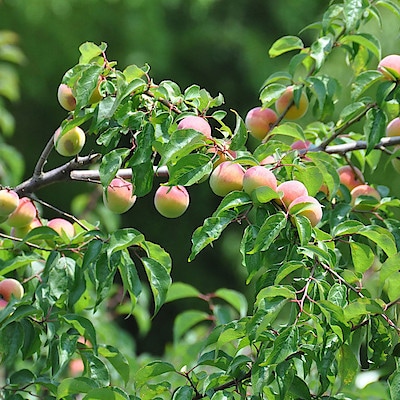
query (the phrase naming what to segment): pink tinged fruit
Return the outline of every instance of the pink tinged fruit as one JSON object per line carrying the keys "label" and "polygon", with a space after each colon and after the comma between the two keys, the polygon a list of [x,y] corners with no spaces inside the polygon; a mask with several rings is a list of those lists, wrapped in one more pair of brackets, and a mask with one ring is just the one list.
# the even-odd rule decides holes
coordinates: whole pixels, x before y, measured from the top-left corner
{"label": "pink tinged fruit", "polygon": [[287,208],[295,199],[304,196],[308,196],[308,192],[306,187],[302,182],[295,180],[290,180],[282,183],[277,187],[277,192],[282,192],[281,201]]}
{"label": "pink tinged fruit", "polygon": [[260,161],[260,164],[261,166],[266,165],[275,164],[277,162],[274,156],[270,155],[266,157]]}
{"label": "pink tinged fruit", "polygon": [[302,215],[309,219],[312,226],[316,226],[321,220],[323,215],[322,208],[321,204],[313,197],[306,195],[297,198],[291,202],[288,208],[289,215],[293,210],[295,205],[300,205],[294,209],[296,210],[295,215]]}
{"label": "pink tinged fruit", "polygon": [[10,300],[12,296],[16,298],[16,299],[20,299],[23,297],[24,293],[24,289],[22,285],[18,280],[11,278],[7,278],[1,281],[0,282],[0,295],[2,299],[8,302]]}
{"label": "pink tinged fruit", "polygon": [[353,189],[352,189],[350,193],[352,198],[350,203],[354,206],[356,201],[359,196],[367,196],[372,197],[379,201],[381,200],[381,197],[378,191],[367,184],[364,184],[357,186]]}
{"label": "pink tinged fruit", "polygon": [[357,167],[353,167],[349,165],[346,165],[341,167],[337,170],[339,177],[341,185],[342,184],[347,187],[350,191],[357,186],[363,184],[364,182],[364,177],[362,173]]}
{"label": "pink tinged fruit", "polygon": [[386,128],[386,135],[387,137],[391,137],[400,136],[400,118],[398,117],[389,122]]}
{"label": "pink tinged fruit", "polygon": [[223,197],[229,193],[236,190],[243,190],[244,169],[239,164],[229,161],[225,161],[220,164],[215,168],[210,176],[209,181],[210,187],[213,192],[217,195]]}
{"label": "pink tinged fruit", "polygon": [[400,55],[394,54],[392,54],[385,57],[379,62],[378,67],[377,66],[378,71],[382,73],[385,79],[395,81],[399,79],[400,75]]}
{"label": "pink tinged fruit", "polygon": [[57,95],[58,100],[60,104],[64,109],[68,111],[72,111],[75,110],[76,104],[76,100],[72,92],[72,90],[68,85],[64,84],[60,84],[58,88]]}
{"label": "pink tinged fruit", "polygon": [[86,137],[85,133],[81,128],[77,126],[66,132],[61,136],[60,135],[61,129],[59,128],[55,131],[54,136],[54,142],[55,148],[58,153],[63,156],[69,157],[77,155],[81,151],[84,146],[86,141]]}
{"label": "pink tinged fruit", "polygon": [[125,213],[127,211],[135,204],[137,198],[134,194],[134,188],[132,183],[121,178],[114,178],[109,185],[103,195],[103,201],[107,208],[114,213],[119,214]]}
{"label": "pink tinged fruit", "polygon": [[17,193],[12,190],[5,189],[1,189],[3,190],[0,190],[0,216],[2,217],[10,215],[11,213],[15,211],[18,206],[19,202],[19,197]]}
{"label": "pink tinged fruit", "polygon": [[6,222],[9,226],[19,228],[25,226],[29,224],[33,221],[37,214],[36,209],[34,205],[30,199],[26,197],[20,199],[18,206],[14,212],[9,216]]}
{"label": "pink tinged fruit", "polygon": [[42,225],[41,221],[37,218],[35,217],[30,223],[24,226],[18,228],[14,227],[11,230],[10,234],[14,237],[19,238],[23,238],[32,230],[37,227],[43,226]]}
{"label": "pink tinged fruit", "polygon": [[198,116],[188,116],[184,118],[178,123],[177,129],[179,130],[186,129],[192,129],[197,131],[203,134],[208,138],[212,137],[210,124],[207,122],[205,118]]}
{"label": "pink tinged fruit", "polygon": [[69,238],[71,238],[75,236],[75,229],[72,223],[62,218],[55,218],[48,221],[47,226],[53,229],[54,230],[62,237],[63,233]]}
{"label": "pink tinged fruit", "polygon": [[8,303],[7,301],[1,298],[0,299],[0,311],[6,307]]}
{"label": "pink tinged fruit", "polygon": [[184,186],[179,185],[177,186],[160,186],[157,190],[154,197],[154,204],[157,211],[163,216],[167,218],[176,218],[180,216],[185,212],[189,205],[190,199],[189,194]]}
{"label": "pink tinged fruit", "polygon": [[[304,92],[301,93],[299,102],[296,105],[294,102],[294,86],[289,86],[282,95],[278,99],[275,104],[276,109],[278,114],[282,114],[286,111],[284,118],[291,120],[295,120],[300,118],[305,115],[307,111],[309,103],[307,96]],[[290,106],[288,105],[293,104]]]}
{"label": "pink tinged fruit", "polygon": [[278,118],[277,114],[273,110],[269,108],[256,107],[247,112],[245,119],[245,124],[247,129],[252,136],[260,140],[264,139],[270,131],[272,126],[277,122]]}
{"label": "pink tinged fruit", "polygon": [[247,169],[243,177],[243,189],[246,193],[250,195],[257,187],[267,186],[274,190],[278,189],[277,188],[277,181],[275,175],[268,169],[262,166],[254,166]]}

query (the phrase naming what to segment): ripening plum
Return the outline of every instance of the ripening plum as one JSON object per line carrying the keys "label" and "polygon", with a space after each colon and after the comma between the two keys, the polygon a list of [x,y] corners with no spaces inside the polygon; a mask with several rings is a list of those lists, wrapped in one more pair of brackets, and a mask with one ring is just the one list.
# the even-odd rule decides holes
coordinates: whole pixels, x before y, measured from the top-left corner
{"label": "ripening plum", "polygon": [[177,128],[178,130],[185,129],[192,129],[197,131],[201,133],[207,137],[207,138],[211,138],[212,136],[211,131],[211,127],[210,125],[205,118],[198,116],[191,115],[186,117],[179,121]]}
{"label": "ripening plum", "polygon": [[229,161],[225,161],[220,164],[215,168],[210,176],[209,181],[210,186],[213,192],[217,195],[222,197],[233,191],[243,189],[243,185],[244,171],[241,165],[237,163]]}
{"label": "ripening plum", "polygon": [[308,196],[308,191],[304,184],[297,180],[289,180],[280,184],[277,188],[277,192],[282,192],[281,201],[287,208],[295,199],[304,196]]}
{"label": "ripening plum", "polygon": [[60,137],[61,128],[57,129],[54,134],[54,142],[55,148],[58,153],[63,156],[69,157],[77,155],[81,151],[84,146],[86,139],[85,132],[81,128],[77,126],[66,132]]}
{"label": "ripening plum", "polygon": [[347,187],[350,191],[355,187],[364,183],[364,177],[362,173],[357,167],[353,167],[349,165],[344,165],[346,166],[339,167],[337,171],[339,175],[340,183]]}
{"label": "ripening plum", "polygon": [[55,218],[53,219],[52,219],[47,222],[47,226],[53,229],[54,230],[62,237],[63,233],[70,239],[74,237],[75,235],[75,229],[72,223],[62,218]]}
{"label": "ripening plum", "polygon": [[398,117],[396,118],[395,118],[389,122],[386,128],[386,136],[389,137],[393,137],[400,136],[400,118]]}
{"label": "ripening plum", "polygon": [[290,204],[288,208],[288,212],[292,215],[300,215],[304,216],[309,219],[310,222],[313,227],[317,225],[321,221],[323,214],[322,210],[322,206],[317,199],[311,196],[303,195],[293,200]]}
{"label": "ripening plum", "polygon": [[19,228],[27,225],[31,223],[35,218],[37,213],[36,208],[33,203],[30,199],[26,197],[22,197],[19,201],[18,205],[14,212],[10,214],[6,222],[9,226]]}
{"label": "ripening plum", "polygon": [[281,115],[287,110],[284,116],[287,119],[292,120],[296,120],[304,116],[308,109],[309,102],[307,97],[304,91],[302,91],[298,104],[294,103],[294,86],[288,86],[283,94],[278,99],[275,104],[276,112]]}
{"label": "ripening plum", "polygon": [[276,124],[278,117],[275,112],[275,111],[269,108],[256,107],[247,112],[245,119],[245,123],[246,127],[250,134],[257,139],[262,140],[265,138],[270,131],[272,126]]}
{"label": "ripening plum", "polygon": [[267,186],[276,191],[277,187],[277,180],[273,172],[266,168],[262,166],[253,166],[246,170],[243,177],[243,189],[246,193],[250,195],[257,187]]}
{"label": "ripening plum", "polygon": [[13,212],[15,211],[19,203],[19,197],[17,193],[15,191],[6,189],[2,189],[1,191],[0,189],[0,215],[1,217],[8,216]]}
{"label": "ripening plum", "polygon": [[13,297],[19,300],[23,297],[24,293],[24,289],[22,285],[18,280],[11,278],[7,278],[1,281],[0,282],[0,296],[4,302],[3,301],[0,305],[0,310],[3,303],[4,307],[11,299]]}
{"label": "ripening plum", "polygon": [[379,202],[381,199],[381,197],[378,191],[369,185],[367,184],[363,184],[357,186],[351,190],[350,195],[351,193],[351,204],[354,206],[358,197],[363,196],[373,197],[375,199]]}
{"label": "ripening plum", "polygon": [[163,216],[167,218],[176,218],[180,216],[185,212],[189,205],[190,199],[189,194],[184,186],[179,185],[177,186],[169,186],[161,185],[157,190],[154,197],[154,204],[157,211]]}
{"label": "ripening plum", "polygon": [[65,110],[70,111],[74,111],[76,107],[76,100],[72,92],[72,89],[66,84],[61,84],[59,85],[57,93],[57,97],[60,104]]}
{"label": "ripening plum", "polygon": [[395,54],[391,54],[383,58],[379,63],[377,68],[379,72],[381,72],[385,79],[393,81],[395,81],[399,80],[400,76],[400,55]]}
{"label": "ripening plum", "polygon": [[125,213],[127,211],[135,204],[137,197],[134,193],[134,188],[132,183],[128,181],[121,178],[114,178],[103,194],[103,201],[107,208],[114,213],[119,214]]}
{"label": "ripening plum", "polygon": [[28,224],[20,227],[12,227],[12,228],[10,232],[11,236],[22,239],[33,229],[42,225],[41,221],[36,217]]}

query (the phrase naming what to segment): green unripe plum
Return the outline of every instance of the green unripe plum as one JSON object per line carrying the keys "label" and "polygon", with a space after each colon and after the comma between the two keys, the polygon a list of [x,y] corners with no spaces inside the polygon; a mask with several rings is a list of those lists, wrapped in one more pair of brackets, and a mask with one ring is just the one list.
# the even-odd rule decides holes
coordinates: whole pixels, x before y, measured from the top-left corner
{"label": "green unripe plum", "polygon": [[357,185],[354,189],[352,189],[350,193],[351,195],[351,204],[354,206],[358,197],[363,196],[367,196],[372,197],[378,201],[378,203],[381,199],[381,197],[378,191],[369,185],[367,184]]}
{"label": "green unripe plum", "polygon": [[[301,93],[300,98],[298,104],[294,104],[294,86],[289,86],[282,95],[275,103],[275,107],[278,113],[279,114],[283,114],[287,108],[287,110],[284,116],[287,119],[292,120],[296,120],[304,116],[308,109],[309,102],[307,97],[304,92]],[[290,106],[288,105],[293,104]]]}
{"label": "green unripe plum", "polygon": [[0,217],[4,217],[6,216],[8,217],[11,213],[15,211],[18,206],[19,202],[19,197],[17,193],[12,190],[5,189],[1,189],[3,190],[0,190]]}
{"label": "green unripe plum", "polygon": [[291,203],[296,199],[303,196],[308,196],[308,190],[302,182],[295,180],[289,180],[280,184],[277,188],[277,192],[281,192],[281,202],[288,208]]}
{"label": "green unripe plum", "polygon": [[339,177],[341,185],[342,184],[347,187],[350,191],[357,186],[363,184],[364,182],[364,177],[362,173],[357,167],[353,167],[349,165],[346,165],[341,167],[337,170]]}
{"label": "green unripe plum", "polygon": [[244,171],[241,165],[230,161],[225,161],[220,164],[215,168],[210,176],[209,180],[209,184],[213,192],[217,195],[223,197],[229,193],[236,190],[243,190],[243,185]]}
{"label": "green unripe plum", "polygon": [[76,107],[76,100],[72,92],[72,89],[67,85],[63,83],[59,85],[57,93],[57,97],[60,104],[65,110],[70,111],[74,111]]}
{"label": "green unripe plum", "polygon": [[311,196],[305,195],[297,198],[291,202],[288,208],[288,212],[292,215],[300,215],[304,216],[309,219],[312,226],[316,226],[321,220],[323,215],[322,207],[318,200]]}
{"label": "green unripe plum", "polygon": [[66,132],[60,137],[61,128],[57,129],[54,135],[54,142],[55,148],[58,153],[63,156],[69,157],[77,155],[81,151],[84,146],[86,140],[86,136],[84,131],[79,127],[75,127],[70,130]]}
{"label": "green unripe plum", "polygon": [[395,118],[389,122],[386,128],[386,136],[389,137],[393,137],[400,136],[400,118],[398,117],[396,118]]}
{"label": "green unripe plum", "polygon": [[190,199],[189,194],[184,186],[179,185],[177,186],[160,186],[157,190],[154,197],[154,204],[157,211],[163,216],[167,218],[176,218],[180,216],[185,212],[189,205]]}
{"label": "green unripe plum", "polygon": [[0,282],[0,295],[3,300],[7,302],[10,301],[12,297],[13,297],[19,300],[23,297],[24,293],[24,289],[22,285],[18,280],[11,278],[7,278],[1,281]]}
{"label": "green unripe plum", "polygon": [[10,214],[6,222],[9,226],[19,228],[28,225],[33,221],[36,216],[37,212],[35,207],[32,201],[28,197],[24,197],[19,200],[18,205],[14,212]]}
{"label": "green unripe plum", "polygon": [[251,136],[255,137],[256,139],[263,140],[271,130],[271,127],[275,125],[278,119],[278,117],[275,112],[275,111],[269,108],[256,107],[247,112],[245,119],[245,125]]}
{"label": "green unripe plum", "polygon": [[192,129],[197,131],[201,133],[207,137],[207,138],[211,138],[212,137],[210,124],[207,122],[205,118],[198,116],[188,116],[179,121],[177,128],[178,130],[187,129]]}
{"label": "green unripe plum", "polygon": [[267,186],[276,191],[277,187],[277,180],[273,172],[266,168],[262,166],[253,166],[246,170],[243,177],[243,189],[246,193],[250,195],[257,187]]}
{"label": "green unripe plum", "polygon": [[22,239],[33,229],[42,225],[41,221],[37,218],[35,217],[29,224],[19,227],[12,227],[11,231],[10,233],[13,237]]}
{"label": "green unripe plum", "polygon": [[75,235],[75,229],[72,223],[62,218],[56,218],[52,219],[47,222],[47,226],[51,228],[55,231],[61,236],[65,235],[70,239],[74,237]]}
{"label": "green unripe plum", "polygon": [[107,208],[114,213],[119,214],[125,213],[127,211],[135,204],[137,198],[134,194],[134,188],[132,183],[125,180],[121,178],[114,178],[103,194],[103,201]]}
{"label": "green unripe plum", "polygon": [[400,76],[400,55],[394,54],[385,57],[380,61],[377,68],[379,72],[381,72],[385,79],[393,81],[395,81],[399,80]]}

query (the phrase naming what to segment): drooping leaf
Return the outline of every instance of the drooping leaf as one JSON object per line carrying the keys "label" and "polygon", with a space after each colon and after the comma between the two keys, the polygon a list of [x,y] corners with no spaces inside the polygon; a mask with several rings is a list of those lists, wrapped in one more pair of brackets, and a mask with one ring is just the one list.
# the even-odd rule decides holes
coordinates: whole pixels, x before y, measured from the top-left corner
{"label": "drooping leaf", "polygon": [[287,52],[294,50],[299,50],[304,48],[304,45],[302,41],[299,37],[295,36],[284,36],[273,43],[273,44],[269,50],[269,56],[272,58],[276,57]]}

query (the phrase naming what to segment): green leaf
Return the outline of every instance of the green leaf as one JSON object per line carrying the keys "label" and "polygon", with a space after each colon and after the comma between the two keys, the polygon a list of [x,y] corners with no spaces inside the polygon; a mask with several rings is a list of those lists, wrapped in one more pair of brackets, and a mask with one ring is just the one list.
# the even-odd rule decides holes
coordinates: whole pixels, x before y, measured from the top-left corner
{"label": "green leaf", "polygon": [[347,305],[344,309],[345,320],[348,321],[356,319],[372,314],[382,314],[384,310],[383,311],[383,307],[373,300],[368,298],[357,298],[352,302]]}
{"label": "green leaf", "polygon": [[241,293],[235,290],[223,288],[222,288],[215,291],[215,295],[220,298],[224,300],[232,306],[239,312],[240,316],[241,317],[242,317],[246,316],[248,307],[246,297]]}
{"label": "green leaf", "polygon": [[332,48],[332,37],[328,36],[324,36],[319,38],[311,45],[311,51],[310,55],[315,61],[316,66],[317,70],[319,70],[323,64],[327,55],[328,54],[329,54]]}
{"label": "green leaf", "polygon": [[335,237],[340,236],[351,235],[357,233],[360,229],[364,227],[364,226],[365,225],[358,221],[354,220],[349,220],[342,222],[332,228],[332,236]]}
{"label": "green leaf", "polygon": [[114,253],[121,250],[126,249],[131,246],[138,245],[144,242],[144,236],[140,232],[133,228],[123,228],[125,229],[120,229],[114,232],[110,236],[107,251],[108,258]]}
{"label": "green leaf", "polygon": [[8,365],[12,363],[17,357],[19,351],[23,345],[24,338],[24,334],[22,324],[18,322],[13,322],[0,329],[0,360],[3,365]]}
{"label": "green leaf", "polygon": [[99,169],[100,178],[102,186],[105,188],[110,184],[112,180],[116,175],[118,171],[121,167],[124,160],[129,154],[130,150],[125,148],[119,148],[111,151],[104,155],[101,162]]}
{"label": "green leaf", "polygon": [[305,141],[306,139],[304,133],[304,132],[301,126],[295,123],[291,122],[285,122],[275,127],[271,133],[271,135],[281,135],[288,136],[297,140]]}
{"label": "green leaf", "polygon": [[81,76],[78,80],[75,86],[75,91],[76,103],[75,114],[79,115],[80,110],[89,103],[90,98],[98,85],[100,75],[103,70],[102,66],[95,65],[91,65],[83,71]]}
{"label": "green leaf", "polygon": [[196,310],[188,310],[180,313],[176,318],[174,322],[173,332],[174,342],[177,343],[187,331],[199,323],[203,321],[209,321],[209,314],[205,312]]}
{"label": "green leaf", "polygon": [[263,107],[268,107],[272,104],[275,103],[278,98],[285,92],[286,88],[286,86],[281,84],[275,83],[271,83],[264,87],[261,92],[259,97],[262,103]]}
{"label": "green leaf", "polygon": [[168,290],[167,296],[165,302],[170,302],[181,299],[190,298],[198,298],[201,293],[194,287],[186,283],[180,282],[173,282]]}
{"label": "green leaf", "polygon": [[129,167],[133,167],[139,165],[143,163],[147,163],[151,158],[153,151],[152,145],[155,139],[155,129],[153,125],[147,122],[142,129],[135,137],[135,144],[136,146],[132,156],[129,161]]}
{"label": "green leaf", "polygon": [[92,42],[86,42],[81,45],[80,44],[79,50],[81,54],[79,61],[80,64],[85,64],[89,63],[92,59],[102,54],[102,52],[106,50],[106,46],[103,42],[102,47],[98,46]]}
{"label": "green leaf", "polygon": [[97,382],[98,386],[106,386],[110,385],[110,374],[108,369],[105,363],[98,357],[90,351],[81,352],[82,357],[83,358],[87,367],[87,372],[90,377],[96,382]]}
{"label": "green leaf", "polygon": [[141,257],[141,260],[144,266],[150,285],[153,294],[154,304],[154,316],[158,312],[160,308],[164,303],[166,299],[167,293],[171,284],[171,278],[168,272],[164,266],[154,259],[146,257]]}
{"label": "green leaf", "polygon": [[270,354],[265,361],[260,365],[265,365],[278,364],[286,360],[287,358],[298,350],[299,336],[298,328],[292,326],[283,330],[277,337],[273,343],[273,349]]}
{"label": "green leaf", "polygon": [[169,178],[168,182],[170,186],[176,185],[180,185],[189,186],[199,182],[202,178],[208,176],[212,172],[213,168],[213,164],[211,161],[209,156],[201,153],[194,154],[189,154],[179,159],[176,163],[172,165],[168,168],[169,174]]}
{"label": "green leaf", "polygon": [[59,400],[64,398],[70,395],[83,393],[87,393],[94,388],[98,387],[97,386],[96,382],[92,379],[84,377],[78,377],[74,378],[66,378],[61,381],[57,388],[57,399]]}
{"label": "green leaf", "polygon": [[375,256],[373,252],[369,246],[365,244],[351,241],[350,243],[351,255],[353,263],[355,270],[355,272],[359,273],[363,273],[372,266],[373,262],[374,262]]}
{"label": "green leaf", "polygon": [[365,7],[362,0],[345,0],[344,3],[344,10],[343,8],[345,22],[347,31],[352,31],[353,29],[357,29],[363,14]]}
{"label": "green leaf", "polygon": [[294,220],[297,230],[299,236],[300,242],[301,245],[305,245],[311,240],[312,234],[312,227],[309,219],[302,215],[298,214],[296,215],[292,215],[292,219]]}
{"label": "green leaf", "polygon": [[192,399],[194,395],[194,389],[190,386],[181,386],[175,391],[173,396],[172,399],[173,400],[185,400]]}
{"label": "green leaf", "polygon": [[116,387],[102,387],[104,388],[99,388],[93,389],[89,392],[87,394],[83,399],[84,400],[129,400],[130,398],[129,396],[120,389]]}
{"label": "green leaf", "polygon": [[198,227],[194,232],[192,236],[192,246],[191,253],[189,257],[189,261],[193,261],[197,254],[208,245],[219,238],[222,232],[232,221],[236,219],[237,213],[231,210],[227,210],[219,217],[212,217],[206,218],[202,226]]}
{"label": "green leaf", "polygon": [[372,109],[367,112],[366,121],[364,125],[364,133],[366,137],[367,141],[367,147],[366,154],[367,156],[379,142],[381,138],[385,136],[387,123],[387,118],[385,113],[380,109]]}
{"label": "green leaf", "polygon": [[354,379],[357,374],[359,370],[359,364],[354,354],[349,345],[343,344],[338,351],[336,358],[338,362],[338,376],[342,381],[344,385],[349,385],[354,382]]}
{"label": "green leaf", "polygon": [[389,257],[397,253],[397,249],[393,235],[386,229],[376,225],[366,226],[360,229],[357,233],[368,238],[372,241],[376,243]]}
{"label": "green leaf", "polygon": [[135,375],[135,382],[138,387],[145,385],[148,381],[157,376],[162,375],[169,372],[176,372],[176,371],[173,365],[169,363],[161,361],[153,361],[138,370]]}
{"label": "green leaf", "polygon": [[352,84],[351,89],[351,96],[353,100],[357,100],[364,92],[370,88],[373,84],[382,79],[382,74],[378,71],[374,70],[370,70],[361,73],[355,77],[355,79]]}
{"label": "green leaf", "polygon": [[223,216],[228,210],[235,210],[235,212],[242,212],[242,206],[246,206],[252,203],[250,198],[245,192],[239,191],[234,191],[227,194],[221,201],[218,207],[215,211],[212,216],[217,217]]}
{"label": "green leaf", "polygon": [[99,350],[99,355],[106,358],[111,364],[122,378],[126,384],[128,383],[130,374],[130,366],[125,356],[115,347],[110,345],[100,346],[98,350]]}
{"label": "green leaf", "polygon": [[323,183],[323,175],[318,167],[314,166],[306,166],[308,167],[301,168],[301,167],[297,168],[294,174],[294,179],[301,181],[305,185],[310,196],[315,196],[319,191]]}
{"label": "green leaf", "polygon": [[296,294],[292,289],[290,286],[278,285],[274,285],[276,286],[271,286],[264,288],[258,293],[256,299],[255,304],[256,308],[261,301],[262,300],[267,299],[271,299],[277,297],[282,297],[286,299],[292,299],[292,300],[296,298]]}
{"label": "green leaf", "polygon": [[396,253],[387,258],[381,267],[379,276],[381,281],[379,282],[384,283],[387,278],[396,273],[399,271],[400,259],[400,253]]}
{"label": "green leaf", "polygon": [[145,241],[141,246],[146,252],[147,256],[159,262],[169,273],[171,272],[172,264],[171,256],[161,246],[155,243],[153,243],[149,241]]}
{"label": "green leaf", "polygon": [[127,251],[122,251],[120,260],[122,261],[118,265],[118,269],[120,273],[123,285],[124,290],[126,290],[129,294],[132,306],[132,310],[135,306],[138,298],[142,290],[141,282],[137,272],[136,267],[132,259]]}
{"label": "green leaf", "polygon": [[352,42],[357,43],[369,50],[379,61],[381,58],[381,49],[380,44],[376,37],[370,34],[364,33],[359,33],[357,34],[347,35],[343,37],[342,42],[343,43]]}
{"label": "green leaf", "polygon": [[295,36],[284,36],[273,43],[273,44],[269,50],[269,56],[272,58],[276,57],[287,52],[294,50],[299,50],[304,48],[304,45],[302,41],[299,37]]}
{"label": "green leaf", "polygon": [[248,254],[253,254],[259,251],[266,251],[284,228],[286,227],[287,221],[286,215],[282,211],[272,215],[267,218],[261,227],[255,240],[253,248]]}
{"label": "green leaf", "polygon": [[154,175],[154,169],[152,161],[148,159],[148,161],[141,164],[138,164],[132,167],[132,183],[135,189],[134,193],[139,197],[142,197],[150,193],[153,187]]}
{"label": "green leaf", "polygon": [[66,315],[59,317],[63,320],[68,324],[75,328],[81,336],[85,337],[89,341],[90,341],[96,351],[97,347],[97,342],[96,331],[91,321],[83,316],[74,314],[64,314]]}
{"label": "green leaf", "polygon": [[278,285],[279,283],[293,272],[299,269],[301,269],[305,267],[305,266],[302,262],[298,261],[288,261],[281,266],[278,271],[275,278],[274,285]]}
{"label": "green leaf", "polygon": [[162,157],[159,165],[171,165],[177,162],[181,158],[186,155],[191,153],[192,151],[204,146],[206,138],[203,134],[191,129],[183,129],[174,131],[171,135],[168,143],[159,151]]}
{"label": "green leaf", "polygon": [[243,120],[240,116],[236,111],[232,111],[235,113],[236,117],[236,123],[234,131],[229,148],[234,151],[236,150],[240,150],[246,143],[248,136],[247,129]]}

